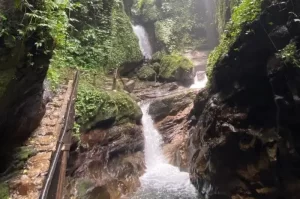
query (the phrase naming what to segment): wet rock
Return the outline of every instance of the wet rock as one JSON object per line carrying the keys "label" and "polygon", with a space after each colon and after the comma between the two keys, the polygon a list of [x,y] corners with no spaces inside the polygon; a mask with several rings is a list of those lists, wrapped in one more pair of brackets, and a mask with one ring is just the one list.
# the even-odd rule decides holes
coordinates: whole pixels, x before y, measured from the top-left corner
{"label": "wet rock", "polygon": [[175,116],[177,113],[185,108],[189,105],[193,103],[195,95],[195,91],[183,91],[183,92],[179,94],[175,94],[158,99],[151,103],[149,110],[150,115],[152,116],[155,121],[158,121],[165,117],[169,115]]}
{"label": "wet rock", "polygon": [[100,146],[101,148],[106,150],[108,157],[112,157],[119,154],[138,151],[143,149],[143,134],[140,126],[135,124],[127,123],[127,124],[116,126],[106,129],[96,129],[91,131],[84,134],[81,139],[83,144],[88,144],[91,148],[96,146]]}
{"label": "wet rock", "polygon": [[168,91],[173,91],[179,88],[178,84],[175,83],[171,83],[170,87]]}
{"label": "wet rock", "polygon": [[132,93],[135,87],[136,82],[133,80],[131,80],[125,84],[124,89],[125,90],[130,93]]}
{"label": "wet rock", "polygon": [[195,97],[195,92],[190,90],[186,90],[179,93],[170,95],[157,99],[151,103],[149,111],[155,121],[156,126],[162,135],[164,143],[164,152],[170,163],[181,168],[181,169],[186,171],[188,167],[187,141],[188,135],[187,133],[190,125],[189,115],[193,106],[193,102]]}
{"label": "wet rock", "polygon": [[[89,188],[81,190],[87,191],[94,196],[101,193],[103,198],[120,198],[121,195],[125,195],[128,193],[132,193],[139,185],[139,178],[143,173],[145,168],[144,163],[144,153],[143,155],[144,139],[141,126],[130,123],[120,125],[107,128],[98,128],[85,133],[81,137],[81,146],[86,146],[79,153],[75,151],[71,153],[68,169],[69,176],[70,174],[73,180],[79,182],[83,179],[89,179]],[[73,184],[69,193],[76,192],[78,191],[79,187]],[[107,187],[104,190],[103,187]]]}

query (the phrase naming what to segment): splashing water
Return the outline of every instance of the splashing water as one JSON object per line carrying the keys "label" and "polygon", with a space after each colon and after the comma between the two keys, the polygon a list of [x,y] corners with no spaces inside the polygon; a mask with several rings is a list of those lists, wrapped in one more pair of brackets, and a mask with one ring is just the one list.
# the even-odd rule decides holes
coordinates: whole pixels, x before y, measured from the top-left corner
{"label": "splashing water", "polygon": [[139,45],[142,52],[142,53],[146,59],[151,59],[152,57],[152,49],[150,44],[148,35],[144,28],[145,27],[143,27],[139,25],[135,25],[137,26],[133,26],[133,30],[136,36],[138,37],[139,41]]}
{"label": "splashing water", "polygon": [[197,197],[196,189],[194,187],[191,183],[189,178],[189,174],[185,172],[180,172],[179,168],[173,166],[169,164],[163,154],[161,146],[162,142],[162,138],[160,134],[155,127],[152,119],[148,112],[149,108],[149,104],[144,104],[146,105],[142,105],[143,117],[142,121],[143,125],[143,129],[145,138],[145,149],[146,173],[140,178],[141,184],[141,188],[137,192],[132,199],[196,199]]}
{"label": "splashing water", "polygon": [[190,88],[197,89],[201,89],[206,87],[208,80],[207,76],[205,71],[198,71],[196,74],[195,78],[194,79],[194,84],[190,86]]}

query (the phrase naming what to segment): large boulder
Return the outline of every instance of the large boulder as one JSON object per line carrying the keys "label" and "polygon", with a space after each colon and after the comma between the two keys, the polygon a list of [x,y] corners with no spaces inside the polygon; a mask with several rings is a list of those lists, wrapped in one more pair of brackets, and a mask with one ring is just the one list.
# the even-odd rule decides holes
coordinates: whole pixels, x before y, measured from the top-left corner
{"label": "large boulder", "polygon": [[144,80],[153,81],[156,79],[157,75],[157,74],[153,66],[149,65],[144,65],[143,67],[138,70],[137,75],[140,80]]}
{"label": "large boulder", "polygon": [[192,61],[181,55],[173,53],[174,54],[166,55],[162,56],[159,69],[159,77],[161,80],[170,81],[176,81],[186,85],[189,85],[193,83],[194,77],[193,70],[194,66],[192,62]]}
{"label": "large boulder", "polygon": [[149,108],[149,114],[153,117],[154,121],[159,121],[164,118],[171,115],[174,116],[177,114],[189,105],[193,103],[195,96],[196,96],[195,91],[187,90],[188,91],[183,91],[179,93],[166,96],[167,97],[159,98],[157,99],[152,102]]}
{"label": "large boulder", "polygon": [[299,189],[300,185],[300,172],[298,168],[300,161],[300,141],[299,136],[300,126],[299,91],[300,87],[299,48],[300,44],[299,37],[288,33],[291,29],[295,34],[295,27],[290,26],[297,26],[291,12],[300,14],[300,3],[295,1],[282,1],[267,8],[257,20],[247,25],[235,41],[226,55],[218,61],[213,70],[210,90],[201,92],[197,97],[193,113],[197,121],[190,132],[190,148],[193,154],[190,171],[191,180],[198,189],[200,194],[209,199],[252,198],[262,198],[266,199],[281,198],[300,199]]}
{"label": "large boulder", "polygon": [[119,198],[124,195],[134,192],[139,186],[139,178],[144,172],[144,156],[143,152],[144,146],[144,138],[140,122],[142,115],[141,109],[138,105],[127,93],[119,91],[102,91],[84,84],[79,87],[78,96],[76,106],[78,118],[76,122],[82,125],[80,137],[80,142],[73,143],[68,167],[69,187],[66,198],[101,198],[105,199],[114,198]]}
{"label": "large boulder", "polygon": [[92,129],[96,129],[99,127],[117,125],[126,123],[131,122],[135,123],[139,123],[142,117],[142,113],[140,108],[136,102],[127,93],[120,91],[103,91],[92,88],[90,89],[84,89],[85,88],[79,89],[76,106],[77,112],[77,123],[81,125],[81,132],[85,132]]}
{"label": "large boulder", "polygon": [[143,174],[145,169],[144,162],[144,156],[143,152],[144,146],[144,139],[141,126],[130,123],[110,127],[108,128],[98,128],[87,132],[81,135],[81,150],[73,151],[72,150],[68,167],[68,173],[70,185],[70,189],[65,197],[70,198],[77,194],[77,197],[83,194],[89,196],[92,198],[120,198],[120,196],[132,193],[140,186],[139,177]]}

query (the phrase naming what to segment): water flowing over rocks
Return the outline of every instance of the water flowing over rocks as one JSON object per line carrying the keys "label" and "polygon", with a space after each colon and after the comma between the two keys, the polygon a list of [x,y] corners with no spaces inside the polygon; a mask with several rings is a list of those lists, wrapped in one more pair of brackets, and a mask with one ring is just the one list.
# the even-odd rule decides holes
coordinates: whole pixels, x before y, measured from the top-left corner
{"label": "water flowing over rocks", "polygon": [[156,99],[150,104],[149,113],[152,117],[155,122],[157,128],[161,134],[164,142],[164,152],[166,156],[170,163],[174,165],[179,167],[183,170],[187,170],[189,162],[187,144],[188,135],[190,120],[190,113],[193,107],[193,104],[197,91],[193,90],[186,90],[180,92],[168,95],[161,98]]}
{"label": "water flowing over rocks", "polygon": [[149,103],[148,103],[142,105],[143,115],[142,123],[143,125],[143,130],[145,138],[145,155],[146,171],[144,175],[140,177],[141,186],[135,194],[134,192],[132,199],[139,199],[141,198],[150,199],[154,198],[159,199],[170,199],[177,198],[196,199],[197,195],[196,191],[189,179],[189,174],[186,172],[181,172],[178,168],[173,166],[169,164],[166,158],[163,153],[162,146],[162,137],[157,129],[155,128],[154,123],[149,112]]}
{"label": "water flowing over rocks", "polygon": [[[299,169],[300,160],[299,139],[299,126],[300,122],[299,111],[299,67],[282,61],[276,56],[277,50],[281,50],[291,42],[295,42],[299,52],[299,35],[296,30],[298,26],[295,13],[300,14],[300,6],[298,1],[282,1],[265,8],[259,19],[247,25],[229,51],[216,65],[213,71],[211,86],[211,90],[205,90],[199,93],[196,99],[194,108],[192,112],[196,119],[190,133],[189,147],[193,153],[190,171],[192,181],[202,195],[209,199],[261,198],[265,199],[284,198],[295,199],[300,198],[299,191],[300,186]],[[246,33],[250,29],[252,33]]]}

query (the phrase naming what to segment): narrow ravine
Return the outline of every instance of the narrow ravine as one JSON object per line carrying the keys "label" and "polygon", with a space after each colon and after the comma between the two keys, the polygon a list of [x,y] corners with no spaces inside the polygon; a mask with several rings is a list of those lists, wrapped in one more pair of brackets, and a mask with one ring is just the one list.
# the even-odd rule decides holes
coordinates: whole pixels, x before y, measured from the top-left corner
{"label": "narrow ravine", "polygon": [[145,147],[144,151],[145,155],[146,171],[144,175],[140,177],[141,184],[140,188],[132,199],[173,199],[177,198],[192,199],[197,198],[196,190],[191,183],[189,178],[189,174],[185,172],[180,172],[179,168],[176,167],[169,164],[163,153],[161,145],[162,145],[162,136],[155,127],[153,121],[149,112],[149,108],[150,104],[146,103],[141,106],[143,114],[142,122],[143,126],[143,130],[145,139]]}

